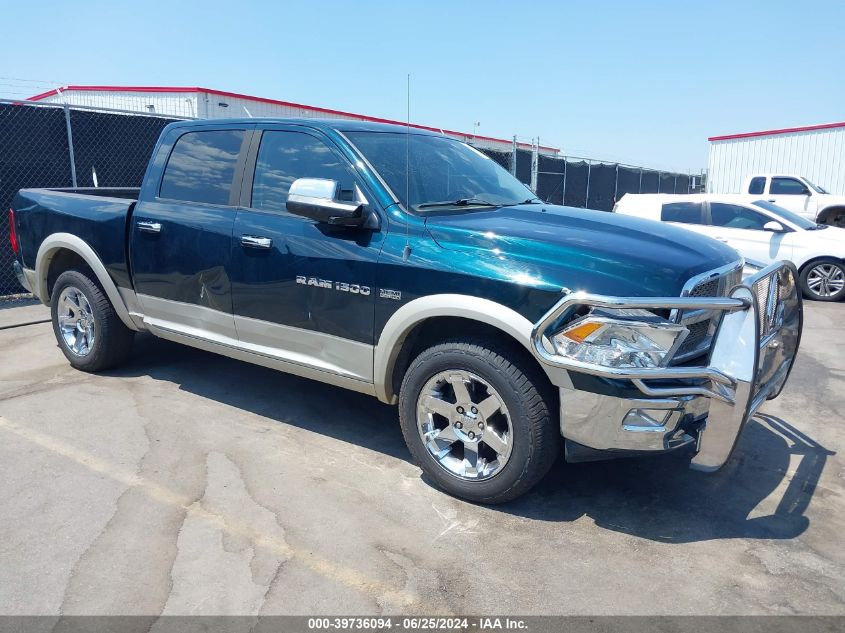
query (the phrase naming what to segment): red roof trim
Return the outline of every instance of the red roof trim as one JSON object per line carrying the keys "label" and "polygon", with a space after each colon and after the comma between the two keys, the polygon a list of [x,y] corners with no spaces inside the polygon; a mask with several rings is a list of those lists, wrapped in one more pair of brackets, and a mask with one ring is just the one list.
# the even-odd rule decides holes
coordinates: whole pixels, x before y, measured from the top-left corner
{"label": "red roof trim", "polygon": [[49,91],[32,96],[27,99],[29,101],[36,101],[44,99],[45,97],[52,96],[58,94],[58,91],[54,89]]}
{"label": "red roof trim", "polygon": [[[201,92],[222,96],[245,99],[258,102],[304,109],[327,114],[351,117],[370,122],[405,125],[404,122],[343,111],[243,94],[199,87],[125,86],[92,86],[70,85],[42,93],[29,98],[30,101],[38,101],[50,96],[57,95],[65,91],[101,91],[178,93]],[[416,124],[409,124],[412,128],[443,133],[468,139],[475,139],[492,142],[509,144],[513,141],[488,136],[475,135],[462,132]],[[558,152],[559,148],[540,146],[540,150]],[[520,147],[532,147],[527,143],[516,143]]]}
{"label": "red roof trim", "polygon": [[839,128],[845,127],[845,122],[832,123],[770,130],[746,133],[709,137],[707,141],[717,141],[755,137],[816,130]]}
{"label": "red roof trim", "polygon": [[208,92],[218,92],[196,87],[129,86],[98,86],[68,85],[44,92],[31,97],[26,100],[33,101],[41,100],[49,96],[60,95],[61,92],[73,90],[92,91],[111,91],[134,92],[154,92],[177,93],[197,92],[201,91]]}

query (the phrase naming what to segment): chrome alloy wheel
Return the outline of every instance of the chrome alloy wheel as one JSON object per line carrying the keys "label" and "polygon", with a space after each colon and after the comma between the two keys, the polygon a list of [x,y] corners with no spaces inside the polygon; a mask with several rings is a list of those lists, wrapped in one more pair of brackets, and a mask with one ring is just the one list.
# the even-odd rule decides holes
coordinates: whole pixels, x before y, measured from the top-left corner
{"label": "chrome alloy wheel", "polygon": [[512,445],[512,427],[509,414],[502,398],[491,385],[473,373],[463,370],[447,370],[432,377],[423,387],[417,401],[417,425],[419,433],[428,451],[441,467],[451,474],[463,480],[475,481],[489,479],[502,470],[511,455]]}
{"label": "chrome alloy wheel", "polygon": [[812,268],[807,275],[807,286],[812,294],[822,297],[830,297],[840,292],[845,285],[845,274],[842,268],[834,264],[826,263],[820,263]]}
{"label": "chrome alloy wheel", "polygon": [[81,291],[72,285],[62,289],[58,302],[57,317],[59,329],[66,346],[73,354],[83,357],[89,355],[95,340],[95,320],[89,302]]}

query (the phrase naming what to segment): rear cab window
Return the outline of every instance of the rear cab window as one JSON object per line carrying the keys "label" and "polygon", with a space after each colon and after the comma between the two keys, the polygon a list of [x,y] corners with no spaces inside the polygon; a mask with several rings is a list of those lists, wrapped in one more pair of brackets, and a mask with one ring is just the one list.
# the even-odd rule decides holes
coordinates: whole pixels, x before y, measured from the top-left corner
{"label": "rear cab window", "polygon": [[766,177],[753,177],[750,182],[748,189],[748,193],[754,195],[758,195],[763,194],[765,189]]}
{"label": "rear cab window", "polygon": [[667,222],[672,222],[688,224],[703,224],[702,215],[702,207],[701,203],[693,202],[676,202],[674,203],[667,203],[662,205],[661,214],[661,220]]}
{"label": "rear cab window", "polygon": [[165,168],[159,191],[159,197],[165,199],[216,205],[228,205],[235,175],[239,155],[245,135],[245,130],[205,130],[186,133],[179,137],[172,150]]}

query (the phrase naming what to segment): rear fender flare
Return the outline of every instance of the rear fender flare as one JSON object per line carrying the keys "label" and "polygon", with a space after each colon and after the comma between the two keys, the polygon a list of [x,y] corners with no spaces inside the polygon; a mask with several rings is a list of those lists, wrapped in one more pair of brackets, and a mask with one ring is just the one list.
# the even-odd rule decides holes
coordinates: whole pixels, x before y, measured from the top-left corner
{"label": "rear fender flare", "polygon": [[48,293],[48,274],[53,257],[62,249],[72,251],[81,257],[94,273],[105,292],[121,321],[132,330],[138,330],[118,289],[105,267],[91,246],[77,236],[66,233],[55,233],[50,235],[41,243],[36,257],[35,268],[35,286],[32,290],[45,306],[50,304],[50,297]]}

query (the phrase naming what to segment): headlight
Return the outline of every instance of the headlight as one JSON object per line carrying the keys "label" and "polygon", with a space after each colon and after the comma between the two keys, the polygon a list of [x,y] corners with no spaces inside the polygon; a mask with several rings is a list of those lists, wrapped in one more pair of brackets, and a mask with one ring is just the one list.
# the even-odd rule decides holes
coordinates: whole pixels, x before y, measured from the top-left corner
{"label": "headlight", "polygon": [[684,326],[665,320],[645,310],[603,310],[593,312],[568,325],[551,338],[558,354],[574,360],[604,367],[619,368],[650,368],[664,366],[689,332]]}

